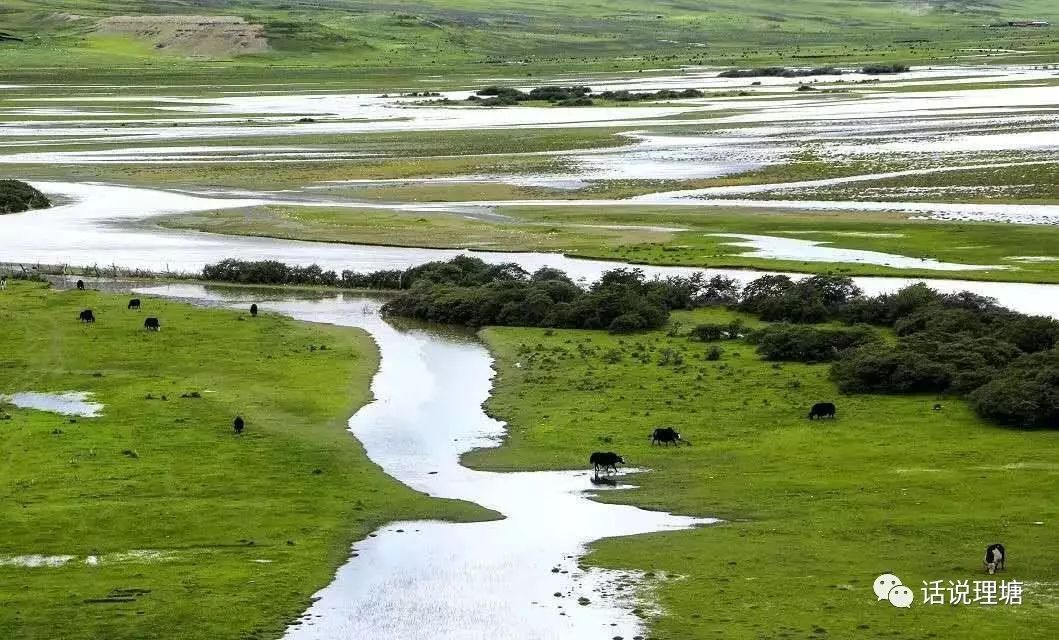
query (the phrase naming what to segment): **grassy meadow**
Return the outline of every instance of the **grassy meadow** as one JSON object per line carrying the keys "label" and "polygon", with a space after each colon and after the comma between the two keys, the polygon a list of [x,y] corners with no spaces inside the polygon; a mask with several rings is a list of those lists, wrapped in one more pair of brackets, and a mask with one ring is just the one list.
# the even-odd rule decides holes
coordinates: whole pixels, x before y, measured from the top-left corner
{"label": "grassy meadow", "polygon": [[[348,556],[350,544],[390,520],[426,518],[468,521],[490,516],[474,505],[427,498],[396,482],[371,462],[346,428],[347,417],[370,399],[369,383],[377,367],[378,354],[371,339],[359,330],[304,324],[266,313],[252,320],[244,311],[200,308],[143,296],[143,311],[126,311],[127,295],[51,290],[42,284],[15,281],[0,293],[0,393],[86,391],[105,407],[98,418],[75,418],[5,405],[0,410],[11,418],[0,421],[0,522],[0,628],[5,639],[246,639],[278,637]],[[74,556],[60,567],[26,567],[19,556]],[[145,333],[141,324],[147,315],[160,317],[161,332]],[[83,326],[76,319],[81,309],[93,308],[98,322]],[[231,422],[237,413],[246,419],[246,432],[234,435]]]}
{"label": "grassy meadow", "polygon": [[[555,4],[517,0],[432,0],[428,2],[340,0],[305,5],[274,0],[235,0],[194,4],[173,0],[146,4],[137,0],[114,0],[104,3],[87,0],[9,0],[4,6],[4,41],[0,43],[0,59],[17,79],[80,72],[82,78],[116,79],[135,70],[147,71],[145,78],[186,76],[194,67],[211,66],[219,73],[251,77],[262,72],[289,77],[358,75],[361,69],[386,70],[390,76],[415,75],[420,69],[457,70],[473,68],[525,75],[560,70],[651,69],[663,64],[745,64],[790,59],[841,61],[948,60],[976,53],[960,49],[1018,51],[1022,60],[1056,52],[1056,43],[1044,30],[996,28],[986,25],[1013,19],[1059,19],[1055,5],[1045,0],[1014,0],[985,4],[963,0],[933,4],[895,3],[884,0],[806,0],[780,5],[763,0],[734,3],[692,3],[663,0],[646,5],[632,0],[612,0],[606,3]],[[260,28],[268,50],[244,55],[233,40],[228,48],[183,42],[147,29],[137,37],[100,30],[98,21],[109,16],[138,15],[239,16]]]}
{"label": "grassy meadow", "polygon": [[[619,451],[630,466],[651,470],[631,477],[636,490],[604,493],[598,499],[681,513],[724,518],[723,523],[690,531],[608,539],[595,543],[585,565],[642,570],[660,608],[656,616],[648,612],[651,639],[664,640],[711,638],[1053,638],[1059,628],[1059,539],[1054,534],[1059,511],[1051,497],[1059,485],[1059,432],[1007,430],[980,422],[960,399],[930,396],[846,396],[838,394],[825,365],[764,362],[742,341],[690,342],[686,331],[698,322],[726,322],[739,316],[751,327],[756,319],[718,309],[676,313],[671,330],[621,336],[589,331],[489,327],[481,334],[496,357],[498,373],[488,411],[509,424],[505,446],[466,455],[465,464],[491,470],[585,468],[590,451]],[[1004,542],[1011,561],[1001,579],[1024,581],[1027,591],[1021,606],[925,606],[920,599],[922,580],[985,580],[981,560],[987,543]],[[897,609],[873,595],[872,580],[886,571],[896,574],[917,593],[912,610]],[[692,446],[650,446],[649,433],[659,425],[674,425]],[[839,413],[834,421],[807,421],[808,408],[817,401],[835,401]],[[712,346],[723,349],[719,361],[705,359]]]}

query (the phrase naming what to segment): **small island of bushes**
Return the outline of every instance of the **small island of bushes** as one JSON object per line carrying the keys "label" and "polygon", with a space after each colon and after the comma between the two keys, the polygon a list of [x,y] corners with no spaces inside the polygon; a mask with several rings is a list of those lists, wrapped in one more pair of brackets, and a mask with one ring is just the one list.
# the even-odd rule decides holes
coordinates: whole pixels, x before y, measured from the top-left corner
{"label": "small island of bushes", "polygon": [[[853,72],[843,70],[835,67],[827,66],[828,67],[805,68],[767,67],[744,69],[730,69],[719,73],[717,77],[730,78],[742,78],[775,77],[792,78],[827,75],[841,75]],[[867,75],[879,75],[901,73],[910,71],[910,65],[895,63],[893,64],[872,64],[861,67],[859,73]]]}
{"label": "small island of bushes", "polygon": [[22,181],[10,179],[0,179],[0,214],[18,213],[30,210],[50,207],[51,203],[47,197],[37,189]]}

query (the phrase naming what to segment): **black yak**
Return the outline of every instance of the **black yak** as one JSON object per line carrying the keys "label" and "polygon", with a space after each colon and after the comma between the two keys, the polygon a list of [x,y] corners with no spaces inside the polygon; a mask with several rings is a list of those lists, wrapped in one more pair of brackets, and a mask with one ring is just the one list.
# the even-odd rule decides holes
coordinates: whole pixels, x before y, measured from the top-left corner
{"label": "black yak", "polygon": [[678,445],[683,442],[679,433],[671,427],[659,427],[654,430],[651,437],[652,445],[660,443],[663,443],[668,446],[671,443]]}
{"label": "black yak", "polygon": [[836,408],[834,404],[830,402],[822,402],[814,404],[809,413],[809,419],[835,418]]}
{"label": "black yak", "polygon": [[622,456],[612,452],[595,452],[591,454],[589,461],[594,468],[597,475],[602,468],[604,471],[609,470],[617,473],[617,465],[625,462]]}

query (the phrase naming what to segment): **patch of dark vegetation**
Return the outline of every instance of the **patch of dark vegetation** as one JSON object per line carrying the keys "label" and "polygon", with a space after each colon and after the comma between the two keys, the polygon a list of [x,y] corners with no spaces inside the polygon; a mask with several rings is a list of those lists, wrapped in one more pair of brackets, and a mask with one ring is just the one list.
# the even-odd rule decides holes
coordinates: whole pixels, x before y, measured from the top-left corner
{"label": "patch of dark vegetation", "polygon": [[705,93],[697,89],[664,89],[652,92],[633,92],[626,90],[615,91],[609,90],[594,94],[591,88],[584,86],[546,86],[535,88],[527,92],[512,88],[493,86],[489,86],[480,90],[469,98],[470,102],[483,106],[513,106],[525,101],[545,101],[557,106],[592,106],[597,99],[601,100],[621,102],[634,102],[696,98],[704,97]]}
{"label": "patch of dark vegetation", "polygon": [[742,338],[745,332],[745,328],[741,321],[736,320],[728,324],[701,324],[697,325],[691,329],[688,335],[689,339],[706,342],[710,341],[731,340]]}
{"label": "patch of dark vegetation", "polygon": [[702,276],[647,279],[640,269],[618,269],[606,272],[597,282],[587,286],[577,284],[561,271],[544,267],[530,275],[515,264],[489,265],[476,258],[457,258],[447,262],[424,265],[409,290],[384,305],[384,313],[427,321],[474,326],[496,325],[591,329],[602,329],[623,333],[659,328],[665,324],[672,309],[687,309],[704,304],[715,297],[716,289],[733,288],[732,282],[721,279],[713,283]]}
{"label": "patch of dark vegetation", "polygon": [[46,208],[51,206],[51,202],[43,193],[26,183],[18,180],[6,179],[0,181],[0,214],[16,213],[34,209]]}
{"label": "patch of dark vegetation", "polygon": [[[780,77],[791,78],[829,75],[838,76],[849,72],[839,68],[830,66],[809,68],[768,67],[744,69],[730,69],[719,73],[717,77],[730,78]],[[858,70],[861,74],[876,75],[902,73],[910,71],[910,65],[894,63],[892,64],[872,64],[863,66]]]}
{"label": "patch of dark vegetation", "polygon": [[128,588],[115,588],[107,596],[99,598],[93,598],[82,600],[87,604],[117,604],[134,602],[139,598],[151,593],[150,589]]}
{"label": "patch of dark vegetation", "polygon": [[473,102],[477,102],[484,106],[512,106],[524,101],[545,101],[557,104],[586,100],[591,88],[584,86],[548,86],[538,87],[526,92],[513,88],[493,86],[489,86],[478,91],[468,99]]}
{"label": "patch of dark vegetation", "polygon": [[717,77],[730,78],[781,77],[785,78],[804,77],[826,75],[842,75],[844,71],[835,67],[828,67],[803,68],[769,67],[742,69],[730,69],[719,73]]}
{"label": "patch of dark vegetation", "polygon": [[785,276],[765,276],[746,285],[737,307],[768,320],[808,323],[839,321],[847,324],[864,323],[893,330],[895,341],[868,338],[862,326],[841,330],[794,327],[776,327],[754,333],[762,354],[773,359],[832,360],[831,375],[841,391],[848,393],[927,393],[964,395],[979,415],[996,423],[1022,428],[1059,427],[1059,323],[1055,319],[1018,313],[999,306],[995,300],[967,292],[942,294],[919,283],[889,294],[866,298],[848,277],[816,276],[795,282]]}
{"label": "patch of dark vegetation", "polygon": [[912,69],[906,64],[894,63],[892,64],[877,64],[867,65],[861,68],[861,73],[869,75],[875,75],[892,74],[909,72]]}
{"label": "patch of dark vegetation", "polygon": [[879,333],[870,327],[862,325],[847,329],[818,328],[811,326],[781,323],[769,326],[751,333],[747,339],[757,345],[757,351],[765,360],[776,361],[793,361],[811,363],[834,361],[847,349],[881,341]]}
{"label": "patch of dark vegetation", "polygon": [[630,102],[660,100],[698,98],[704,97],[705,93],[697,89],[690,88],[674,90],[665,89],[654,92],[631,92],[627,90],[613,91],[606,91],[593,95],[602,99],[620,102]]}

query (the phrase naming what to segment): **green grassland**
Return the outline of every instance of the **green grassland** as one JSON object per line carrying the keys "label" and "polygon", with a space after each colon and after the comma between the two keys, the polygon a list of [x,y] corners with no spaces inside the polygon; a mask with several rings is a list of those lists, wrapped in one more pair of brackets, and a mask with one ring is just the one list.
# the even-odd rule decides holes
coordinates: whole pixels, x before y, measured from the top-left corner
{"label": "green grassland", "polygon": [[[12,282],[0,296],[0,392],[89,390],[105,406],[99,418],[72,418],[4,405],[10,420],[0,421],[0,519],[4,524],[0,558],[32,554],[77,556],[62,567],[27,568],[0,562],[0,634],[6,639],[276,638],[348,556],[350,544],[390,520],[424,518],[470,520],[490,516],[471,504],[426,498],[395,481],[370,462],[346,428],[347,418],[370,398],[369,382],[377,367],[377,351],[367,335],[357,330],[299,323],[266,313],[253,320],[239,311],[198,308],[146,297],[142,313],[125,310],[127,297],[90,292],[55,292],[37,283]],[[149,334],[141,328],[144,315],[160,317],[163,330]],[[230,426],[236,413],[245,416],[248,430],[237,437]],[[82,308],[93,308],[98,321],[82,326],[76,319]],[[137,549],[152,552],[141,558],[120,557]],[[98,556],[99,565],[86,565],[87,556]]]}
{"label": "green grassland", "polygon": [[[618,451],[630,466],[651,470],[631,477],[637,490],[602,493],[599,499],[686,514],[722,517],[724,523],[690,531],[601,540],[586,558],[586,565],[642,570],[660,603],[661,615],[651,619],[651,637],[660,640],[712,638],[1053,638],[1059,630],[1059,538],[1053,534],[1059,512],[1052,497],[1059,486],[1059,433],[1011,431],[982,423],[961,400],[928,396],[841,396],[827,376],[827,366],[761,362],[748,344],[725,341],[720,361],[708,361],[704,355],[712,345],[661,332],[620,336],[588,331],[490,328],[481,333],[497,359],[498,374],[488,411],[508,423],[508,439],[502,448],[472,452],[464,460],[473,467],[492,470],[584,468],[590,451]],[[1027,591],[1022,606],[926,606],[920,601],[922,580],[985,580],[981,559],[986,545],[999,540],[1008,547],[1010,566],[999,578],[1025,581]],[[875,576],[893,571],[917,593],[912,610],[900,610],[876,599],[871,587]],[[674,425],[693,446],[651,447],[648,435],[659,425]],[[716,309],[674,314],[684,333],[697,321],[726,322],[737,315]],[[805,417],[812,402],[836,401],[837,420],[808,422]]]}
{"label": "green grassland", "polygon": [[[769,210],[765,201],[760,209],[727,209],[719,207],[500,207],[497,212],[508,219],[471,219],[462,214],[393,212],[376,210],[279,206],[172,216],[160,219],[162,226],[227,234],[262,236],[304,240],[441,248],[464,248],[491,251],[553,251],[579,257],[613,259],[642,264],[707,267],[759,268],[800,272],[832,271],[846,275],[877,275],[1033,282],[1059,282],[1059,231],[1050,226],[913,220],[898,214]],[[1004,269],[953,271],[896,268],[858,263],[834,263],[768,259],[739,255],[750,250],[726,244],[732,240],[710,234],[737,233],[785,237],[825,242],[834,247],[865,250],[965,264],[1008,266]],[[1058,259],[1035,262],[1008,260],[1019,255]]]}
{"label": "green grassland", "polygon": [[[254,74],[263,69],[286,77],[325,76],[351,69],[387,69],[389,76],[414,75],[422,68],[509,70],[521,75],[555,70],[583,70],[656,68],[661,64],[739,64],[787,59],[846,61],[903,59],[936,60],[961,55],[960,48],[1003,49],[1053,54],[1058,46],[1047,30],[991,28],[990,23],[1013,19],[1059,19],[1059,8],[1046,0],[1012,0],[986,4],[965,0],[930,3],[896,3],[883,0],[800,0],[779,5],[765,0],[699,2],[614,0],[604,3],[545,3],[528,0],[432,0],[426,3],[401,0],[381,4],[363,0],[330,0],[308,3],[277,0],[208,2],[117,0],[103,3],[92,0],[8,0],[3,9],[3,31],[14,38],[0,45],[0,59],[14,77],[75,76],[67,64],[72,57],[82,72],[98,78],[120,78],[132,69],[147,69],[151,76],[174,78],[206,64],[223,73]],[[96,32],[98,20],[112,15],[235,15],[262,26],[270,51],[235,57],[192,49],[171,53],[149,37],[135,38]]]}

